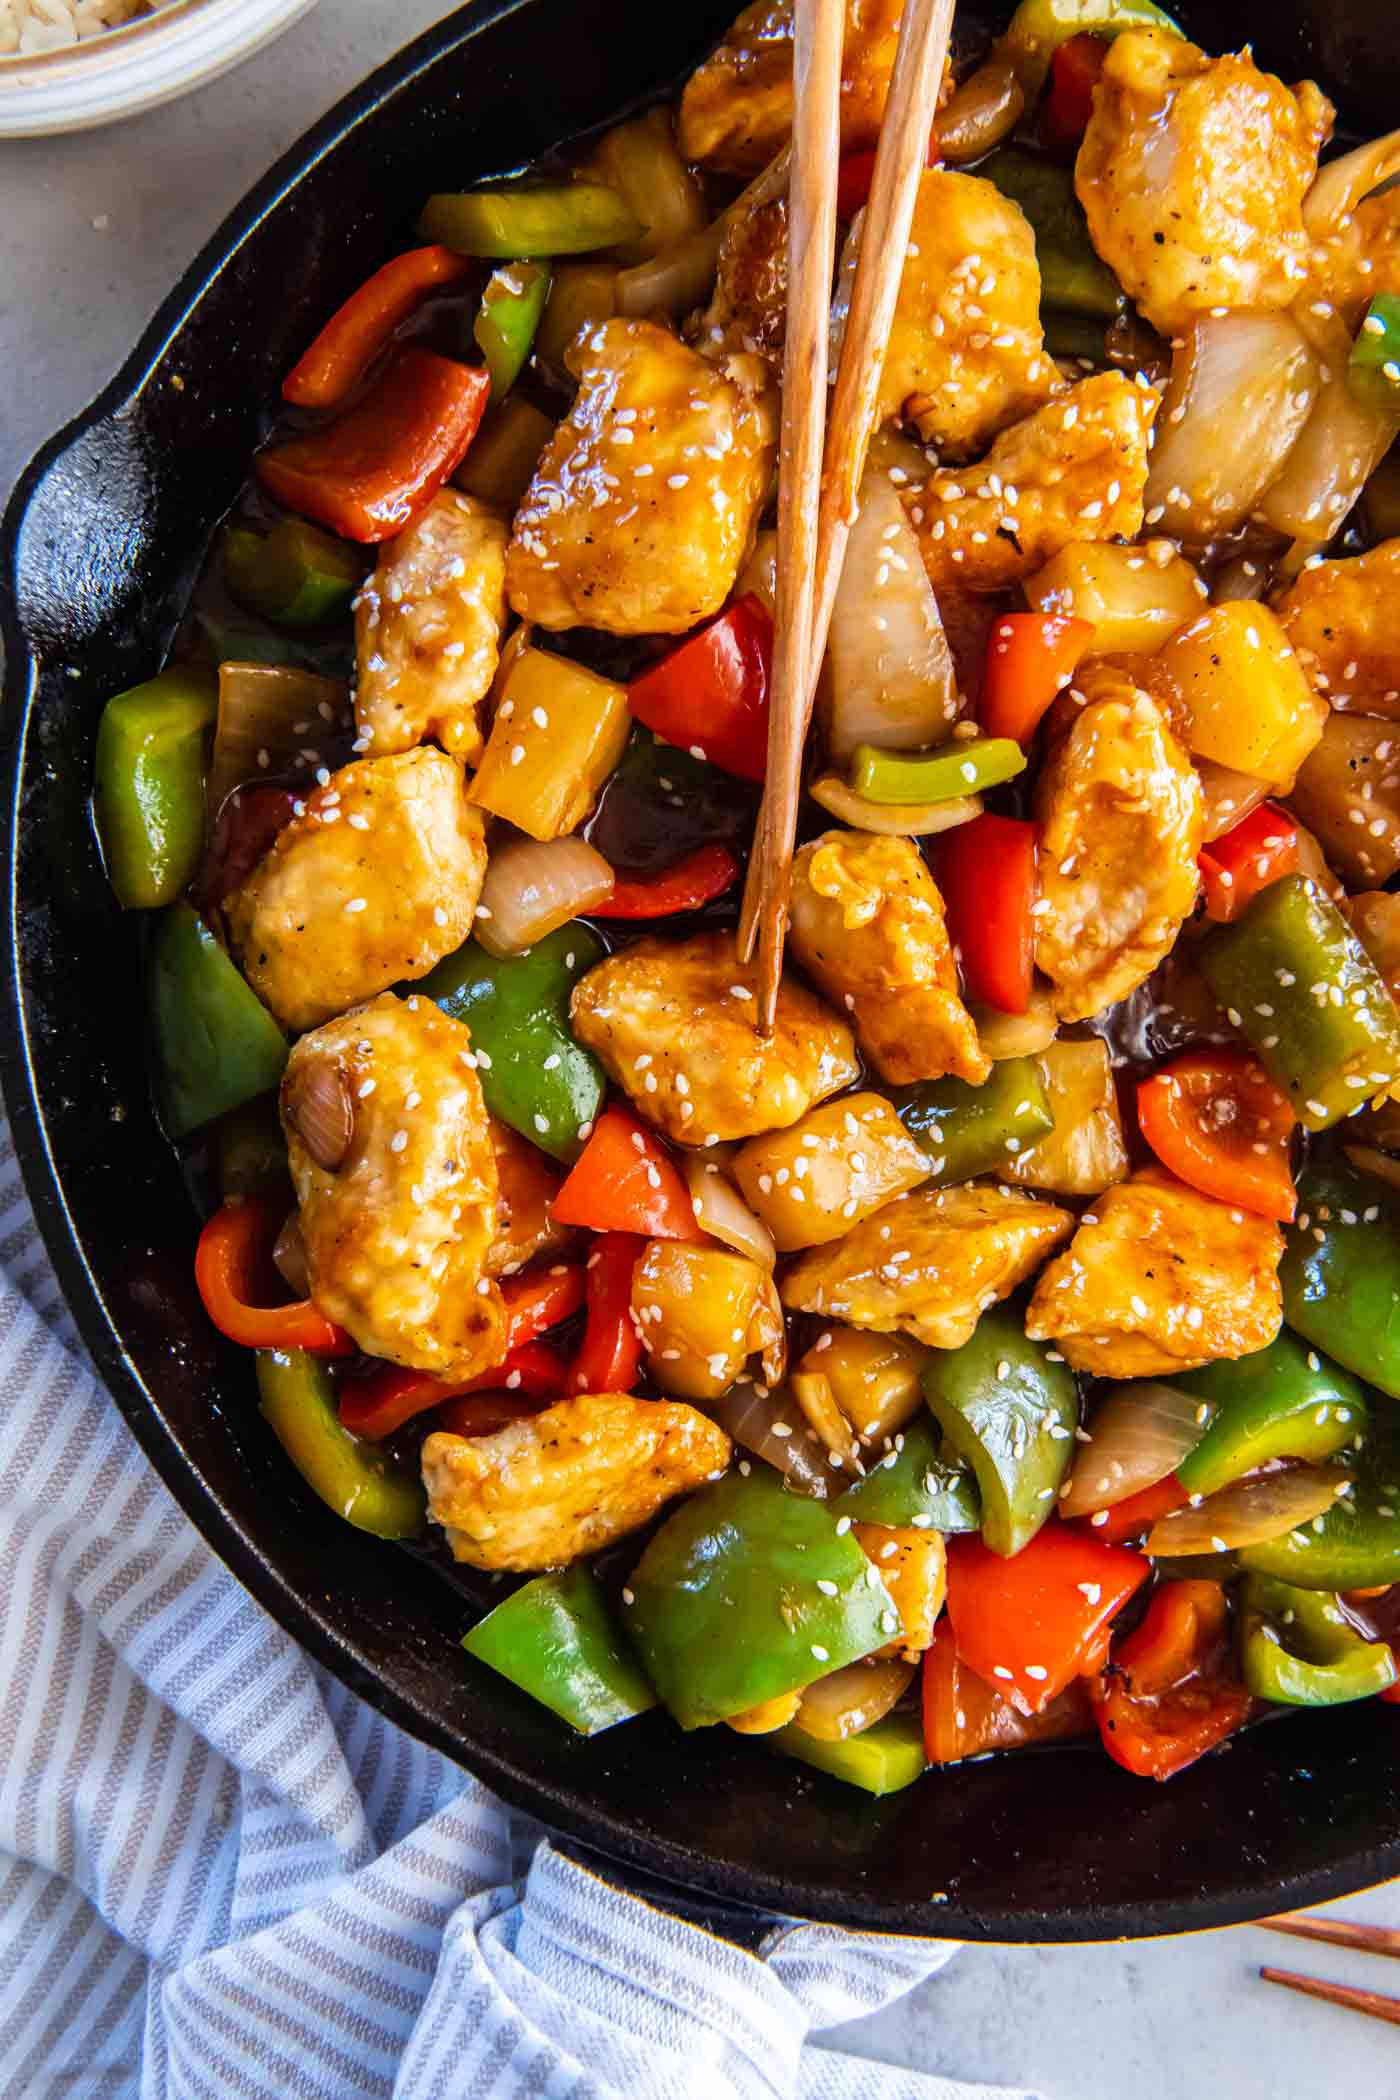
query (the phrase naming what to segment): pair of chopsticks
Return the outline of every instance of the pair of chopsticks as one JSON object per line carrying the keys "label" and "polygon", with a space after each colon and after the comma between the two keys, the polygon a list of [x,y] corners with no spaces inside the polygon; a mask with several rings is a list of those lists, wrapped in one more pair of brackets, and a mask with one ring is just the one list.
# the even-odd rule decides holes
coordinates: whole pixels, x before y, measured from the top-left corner
{"label": "pair of chopsticks", "polygon": [[916,198],[944,67],[956,0],[906,0],[828,423],[828,330],[834,267],[844,0],[795,0],[795,109],[789,183],[789,278],[780,452],[776,627],[766,782],[740,922],[739,947],[746,961],[759,951],[759,1027],[771,1033],[781,970],[804,745],[867,450]]}
{"label": "pair of chopsticks", "polygon": [[[1262,1928],[1296,1937],[1400,1960],[1400,1931],[1368,1926],[1341,1919],[1323,1919],[1287,1914],[1257,1921]],[[1400,1999],[1264,1965],[1259,1974],[1266,1981],[1400,2026]]]}

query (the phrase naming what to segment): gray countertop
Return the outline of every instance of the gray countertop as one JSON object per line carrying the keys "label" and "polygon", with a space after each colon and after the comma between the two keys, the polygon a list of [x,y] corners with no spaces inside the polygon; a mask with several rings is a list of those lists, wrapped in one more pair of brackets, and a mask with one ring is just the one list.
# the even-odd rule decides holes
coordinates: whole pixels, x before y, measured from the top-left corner
{"label": "gray countertop", "polygon": [[[437,0],[400,0],[391,9],[356,0],[326,0],[278,42],[232,74],[175,104],[107,129],[62,138],[0,143],[0,367],[11,375],[0,397],[0,494],[5,493],[30,453],[108,379],[159,301],[224,214],[283,148],[389,51],[446,12]],[[1057,2100],[1316,2100],[1321,2091],[1377,2100],[1400,2091],[1400,2032],[1268,1989],[1254,1974],[1264,1960],[1393,1991],[1382,1964],[1244,1929],[1170,1941],[1060,1949],[974,1949],[886,2013],[842,2032],[842,2045],[927,2071],[1035,2085]],[[1349,1915],[1400,1927],[1400,1883],[1341,1905]]]}

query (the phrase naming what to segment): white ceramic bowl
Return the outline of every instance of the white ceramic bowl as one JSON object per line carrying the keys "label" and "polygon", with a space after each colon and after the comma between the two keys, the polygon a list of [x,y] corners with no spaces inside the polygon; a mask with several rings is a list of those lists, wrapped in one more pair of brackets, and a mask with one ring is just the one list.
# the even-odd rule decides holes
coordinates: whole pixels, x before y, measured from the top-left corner
{"label": "white ceramic bowl", "polygon": [[148,109],[205,82],[233,66],[275,37],[314,4],[314,0],[173,0],[169,6],[77,43],[34,55],[0,55],[0,137],[30,136],[89,128]]}

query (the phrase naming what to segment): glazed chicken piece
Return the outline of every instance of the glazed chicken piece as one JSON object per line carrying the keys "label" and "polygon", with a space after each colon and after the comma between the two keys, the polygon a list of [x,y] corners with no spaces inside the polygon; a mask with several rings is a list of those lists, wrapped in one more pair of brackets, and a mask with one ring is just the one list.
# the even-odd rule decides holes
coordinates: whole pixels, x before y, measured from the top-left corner
{"label": "glazed chicken piece", "polygon": [[1336,710],[1400,720],[1400,632],[1394,612],[1400,597],[1400,539],[1390,539],[1358,557],[1326,561],[1305,569],[1274,607],[1311,683]]}
{"label": "glazed chicken piece", "polygon": [[707,932],[683,941],[646,937],[601,963],[580,980],[572,995],[572,1029],[577,1040],[593,1051],[640,1111],[678,1145],[701,1146],[788,1127],[817,1102],[853,1083],[860,1071],[850,1030],[802,985],[787,979],[780,988],[773,1035],[761,1036],[756,1023],[757,970],[738,962],[731,932]]}
{"label": "glazed chicken piece", "polygon": [[1150,324],[1168,339],[1214,307],[1274,312],[1293,303],[1308,272],[1310,246],[1301,217],[1302,200],[1316,174],[1320,149],[1330,136],[1334,112],[1313,82],[1292,89],[1256,68],[1249,52],[1212,58],[1182,39],[1151,30],[1125,33],[1110,43],[1076,166],[1075,181],[1094,245]]}
{"label": "glazed chicken piece", "polygon": [[454,1558],[481,1569],[523,1572],[560,1566],[607,1546],[642,1526],[670,1499],[695,1489],[724,1469],[731,1455],[731,1441],[717,1425],[688,1405],[608,1393],[573,1397],[487,1436],[468,1439],[441,1432],[430,1435],[423,1445],[422,1466],[431,1519],[443,1526]]}
{"label": "glazed chicken piece", "polygon": [[1077,542],[1134,538],[1142,527],[1148,440],[1160,398],[1155,390],[1113,371],[1088,377],[998,437],[985,458],[973,467],[936,471],[925,484],[902,492],[932,583],[985,592],[1003,589],[1032,573],[1065,547]]}
{"label": "glazed chicken piece", "polygon": [[507,591],[514,612],[550,630],[582,625],[624,635],[685,632],[724,605],[749,547],[776,457],[776,398],[766,387],[766,370],[758,359],[734,355],[717,367],[651,321],[613,319],[580,336],[565,359],[581,383],[572,409],[547,445],[515,520],[507,557]]}
{"label": "glazed chicken piece", "polygon": [[388,994],[302,1037],[292,1050],[279,1097],[313,1298],[327,1317],[343,1325],[366,1353],[442,1377],[469,1377],[503,1360],[506,1320],[499,1291],[484,1274],[497,1226],[498,1181],[490,1127],[471,1053],[469,1030],[423,997]]}
{"label": "glazed chicken piece", "polygon": [[702,318],[699,339],[711,356],[719,349],[759,355],[780,381],[786,335],[786,305],[788,282],[787,199],[781,198],[737,215],[727,226],[720,247],[715,287],[710,306]]}
{"label": "glazed chicken piece", "polygon": [[248,980],[279,1020],[294,1031],[312,1028],[398,982],[422,977],[469,936],[487,864],[482,817],[468,802],[461,766],[431,747],[349,764],[311,795],[224,907],[236,955]]}
{"label": "glazed chicken piece", "polygon": [[794,1262],[780,1283],[782,1301],[790,1310],[828,1315],[876,1332],[902,1331],[933,1347],[955,1349],[971,1337],[981,1313],[1025,1281],[1072,1232],[1075,1220],[1067,1210],[1019,1193],[990,1186],[970,1185],[919,1191],[897,1199],[835,1243],[813,1249]]}
{"label": "glazed chicken piece", "polygon": [[1305,297],[1334,305],[1349,332],[1354,334],[1370,302],[1379,294],[1400,295],[1400,190],[1391,188],[1365,198],[1346,213],[1314,252],[1315,261]]}
{"label": "glazed chicken piece", "polygon": [[477,711],[494,678],[506,615],[504,579],[507,526],[497,514],[465,495],[449,488],[440,492],[413,525],[382,548],[375,569],[357,597],[355,615],[357,661],[356,722],[363,748],[373,757],[406,750],[431,739],[464,764],[475,765],[484,746]]}
{"label": "glazed chicken piece", "polygon": [[576,1229],[555,1222],[550,1206],[562,1183],[562,1174],[540,1149],[495,1117],[488,1118],[498,1181],[496,1234],[485,1263],[488,1276],[512,1275],[540,1254],[561,1252],[576,1240]]}
{"label": "glazed chicken piece", "polygon": [[1136,989],[1168,953],[1195,904],[1204,807],[1198,775],[1154,700],[1108,666],[1091,665],[1082,673],[1077,690],[1086,700],[1043,766],[1035,792],[1035,814],[1041,827],[1035,960],[1054,986],[1054,1010],[1066,1022],[1092,1017]]}
{"label": "glazed chicken piece", "polygon": [[[747,175],[758,173],[789,141],[793,118],[793,0],[758,0],[738,17],[723,40],[686,83],[680,107],[677,138],[683,157],[718,171]],[[885,106],[897,43],[902,0],[847,0],[841,95],[841,141],[846,152],[875,146]]]}
{"label": "glazed chicken piece", "polygon": [[962,1002],[940,895],[912,839],[834,830],[800,849],[793,863],[790,936],[795,956],[823,990],[850,1014],[862,1049],[886,1082],[901,1084],[953,1074],[978,1085],[989,1075],[990,1063],[981,1049],[974,1024]]}
{"label": "glazed chicken piece", "polygon": [[1280,1328],[1282,1316],[1278,1269],[1285,1241],[1277,1225],[1192,1190],[1154,1165],[1101,1194],[1082,1219],[1069,1248],[1042,1273],[1027,1311],[1026,1334],[1053,1343],[1077,1371],[1112,1378],[1163,1378],[1220,1359],[1235,1359],[1268,1346]]}
{"label": "glazed chicken piece", "polygon": [[1055,363],[1044,354],[1040,312],[1041,284],[1034,234],[1020,207],[984,178],[936,168],[921,174],[911,235],[884,364],[877,412],[880,420],[903,414],[947,458],[958,459],[981,451],[996,434],[1040,406],[1059,385]]}
{"label": "glazed chicken piece", "polygon": [[1333,713],[1327,719],[1321,739],[1300,770],[1290,797],[1290,806],[1311,830],[1333,868],[1353,887],[1372,888],[1389,880],[1400,868],[1400,723],[1355,714]]}

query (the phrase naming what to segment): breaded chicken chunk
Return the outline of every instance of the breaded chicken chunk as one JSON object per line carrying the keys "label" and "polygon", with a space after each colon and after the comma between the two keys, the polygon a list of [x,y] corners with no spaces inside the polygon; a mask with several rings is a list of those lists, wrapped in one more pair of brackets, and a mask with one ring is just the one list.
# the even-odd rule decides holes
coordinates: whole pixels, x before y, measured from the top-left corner
{"label": "breaded chicken chunk", "polygon": [[850,1030],[802,985],[787,979],[780,988],[773,1034],[765,1037],[757,1030],[757,967],[738,963],[733,933],[715,930],[680,940],[646,937],[602,962],[580,980],[572,994],[572,1031],[579,1042],[593,1051],[642,1113],[676,1143],[697,1147],[788,1127],[817,1102],[853,1083],[860,1071]]}
{"label": "breaded chicken chunk", "polygon": [[422,1466],[431,1519],[444,1526],[454,1558],[484,1570],[527,1571],[560,1566],[607,1546],[645,1524],[669,1499],[697,1488],[727,1465],[733,1448],[723,1430],[685,1404],[607,1393],[573,1397],[487,1436],[468,1439],[441,1432],[430,1435],[423,1445]]}
{"label": "breaded chicken chunk", "polygon": [[783,197],[738,214],[726,227],[720,246],[714,294],[700,324],[699,340],[711,355],[720,349],[760,355],[778,380],[781,376],[785,343],[788,272],[787,199]]}
{"label": "breaded chicken chunk", "polygon": [[[738,18],[719,45],[687,81],[680,107],[677,139],[683,156],[718,171],[752,175],[762,169],[789,140],[793,118],[793,0],[756,0]],[[874,146],[884,111],[897,43],[902,0],[847,0],[841,92],[841,137],[844,152]]]}
{"label": "breaded chicken chunk", "polygon": [[1000,590],[1018,582],[1071,543],[1135,537],[1142,527],[1148,440],[1160,400],[1156,391],[1113,371],[1088,377],[999,436],[984,459],[973,467],[935,472],[926,484],[902,492],[931,582],[976,591]]}
{"label": "breaded chicken chunk", "polygon": [[505,1317],[499,1289],[483,1274],[497,1227],[498,1180],[490,1127],[470,1049],[470,1032],[424,997],[385,995],[302,1037],[292,1050],[279,1097],[313,1298],[369,1354],[444,1377],[469,1377],[501,1361],[505,1353]]}
{"label": "breaded chicken chunk", "polygon": [[911,1193],[886,1206],[839,1241],[804,1253],[787,1271],[779,1289],[789,1310],[824,1314],[876,1332],[902,1331],[935,1348],[958,1348],[972,1336],[982,1312],[1017,1289],[1074,1230],[1072,1213],[1021,1193],[990,1186],[966,1185]]}
{"label": "breaded chicken chunk", "polygon": [[615,319],[579,336],[565,360],[581,382],[571,411],[547,445],[515,519],[506,561],[509,604],[522,618],[555,630],[582,625],[624,635],[685,632],[723,606],[750,545],[776,457],[776,402],[760,360],[734,356],[719,368],[652,321]]}
{"label": "breaded chicken chunk", "polygon": [[[1400,190],[1391,187],[1364,198],[1334,224],[1314,252],[1314,264],[1305,297],[1334,305],[1348,331],[1353,335],[1371,301],[1379,294],[1400,295]],[[1372,178],[1377,184],[1400,168],[1400,152],[1393,152],[1374,169]]]}
{"label": "breaded chicken chunk", "polygon": [[1154,1165],[1103,1193],[1081,1220],[1070,1247],[1042,1273],[1027,1311],[1026,1332],[1031,1338],[1052,1341],[1077,1371],[1109,1378],[1162,1378],[1221,1359],[1234,1359],[1262,1349],[1274,1339],[1283,1320],[1278,1269],[1285,1241],[1277,1225],[1195,1191]]}
{"label": "breaded chicken chunk", "polygon": [[1316,175],[1319,151],[1331,134],[1333,108],[1311,81],[1292,90],[1256,67],[1249,52],[1212,58],[1181,39],[1156,30],[1123,33],[1110,43],[1076,166],[1075,181],[1094,245],[1151,325],[1168,338],[1214,307],[1274,312],[1293,303],[1307,274],[1310,247],[1301,216],[1302,199]]}
{"label": "breaded chicken chunk", "polygon": [[810,976],[849,1014],[862,1049],[884,1079],[897,1085],[952,1074],[979,1085],[991,1069],[962,999],[939,892],[912,839],[851,831],[832,831],[803,847],[794,859],[790,909],[792,950]]}
{"label": "breaded chicken chunk", "polygon": [[358,731],[371,757],[404,751],[431,739],[464,764],[475,765],[484,745],[477,711],[494,678],[506,618],[505,579],[506,521],[456,489],[443,489],[409,528],[381,548],[375,569],[357,596],[355,617],[357,662],[355,708]]}
{"label": "breaded chicken chunk", "polygon": [[277,1017],[292,1030],[310,1029],[400,981],[422,977],[469,936],[486,868],[483,819],[468,801],[461,766],[434,748],[348,764],[314,792],[224,907],[236,955],[250,983]]}
{"label": "breaded chicken chunk", "polygon": [[1306,567],[1274,607],[1312,685],[1338,710],[1400,721],[1400,625],[1395,612],[1400,600],[1400,540],[1388,539],[1361,556],[1325,561]]}
{"label": "breaded chicken chunk", "polygon": [[1155,701],[1120,672],[1090,665],[1078,681],[1086,702],[1041,768],[1034,804],[1040,837],[1035,963],[1053,982],[1055,1010],[1064,1021],[1082,1020],[1101,1012],[1139,986],[1172,948],[1182,925],[1194,908],[1203,831],[1203,799],[1198,775]]}
{"label": "breaded chicken chunk", "polygon": [[1059,385],[1055,363],[1044,354],[1040,314],[1041,282],[1034,234],[1020,207],[985,178],[934,168],[921,174],[911,233],[883,369],[877,412],[880,420],[903,414],[948,459],[980,452],[994,435],[1041,405]]}

